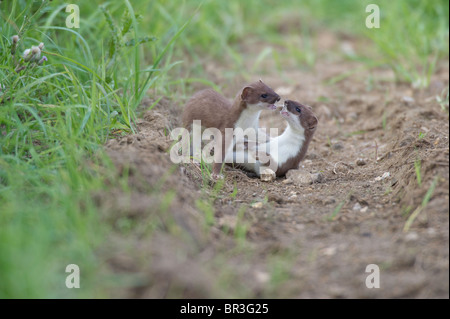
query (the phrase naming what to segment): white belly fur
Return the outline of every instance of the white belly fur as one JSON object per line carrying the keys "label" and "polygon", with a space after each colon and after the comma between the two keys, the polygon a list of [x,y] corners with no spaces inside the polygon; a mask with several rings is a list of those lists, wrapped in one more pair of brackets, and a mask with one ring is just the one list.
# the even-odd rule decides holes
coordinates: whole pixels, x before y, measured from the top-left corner
{"label": "white belly fur", "polygon": [[[304,130],[293,130],[289,124],[288,126],[282,135],[272,139],[266,143],[259,144],[258,147],[261,150],[265,150],[276,162],[277,168],[283,165],[289,159],[297,156],[303,145],[305,139],[304,136]],[[263,164],[255,159],[256,153],[254,150],[246,150],[242,147],[236,147],[236,151],[227,153],[227,162],[235,162],[234,160],[239,156],[244,156],[245,160],[245,163],[237,163],[248,170],[254,172],[259,176],[260,172],[260,168],[262,168]]]}

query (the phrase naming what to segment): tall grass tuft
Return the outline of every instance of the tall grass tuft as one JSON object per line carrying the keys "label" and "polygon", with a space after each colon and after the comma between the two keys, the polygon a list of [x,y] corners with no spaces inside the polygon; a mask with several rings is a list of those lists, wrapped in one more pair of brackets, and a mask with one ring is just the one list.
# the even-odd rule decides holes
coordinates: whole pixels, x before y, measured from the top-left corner
{"label": "tall grass tuft", "polygon": [[[129,2],[116,2],[100,7],[93,1],[81,1],[81,29],[70,29],[65,26],[64,5],[43,1],[1,1],[0,6],[0,28],[2,32],[0,39],[0,208],[0,298],[87,297],[106,296],[108,283],[97,285],[100,269],[95,250],[106,237],[110,226],[102,224],[91,194],[108,187],[105,178],[117,185],[125,185],[114,173],[114,169],[99,147],[111,136],[133,131],[136,109],[148,89],[158,82],[158,77],[166,71],[157,67],[176,38],[168,41],[159,41],[152,35],[144,34],[138,29],[141,17],[137,16]],[[83,274],[81,282],[83,289],[68,289],[64,286],[66,265],[76,263]]]}

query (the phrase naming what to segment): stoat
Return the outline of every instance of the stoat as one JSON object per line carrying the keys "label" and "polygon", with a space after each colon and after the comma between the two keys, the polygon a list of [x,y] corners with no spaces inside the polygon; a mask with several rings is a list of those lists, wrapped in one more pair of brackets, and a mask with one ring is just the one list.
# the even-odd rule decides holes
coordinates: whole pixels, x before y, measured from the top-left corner
{"label": "stoat", "polygon": [[226,150],[229,150],[229,145],[225,145],[225,129],[230,128],[234,129],[239,128],[243,129],[252,128],[258,131],[258,124],[261,111],[267,109],[275,110],[277,106],[273,105],[280,100],[280,96],[260,80],[247,85],[239,92],[232,103],[222,95],[211,89],[207,89],[200,91],[193,95],[184,108],[182,118],[184,128],[191,129],[194,120],[201,120],[201,127],[219,129],[223,137],[216,147],[222,147],[222,161],[213,163],[212,178],[218,178],[226,155]]}
{"label": "stoat", "polygon": [[227,155],[226,161],[232,161],[236,162],[236,158],[245,158],[245,163],[236,163],[238,166],[255,173],[259,176],[264,167],[268,167],[269,163],[261,160],[261,154],[270,159],[276,166],[270,165],[275,168],[275,172],[277,176],[284,176],[288,170],[298,168],[300,161],[304,159],[309,145],[316,130],[318,123],[318,119],[313,113],[311,107],[290,100],[286,100],[280,113],[286,120],[288,125],[284,132],[279,136],[265,143],[252,143],[246,142],[245,146],[237,147],[235,153]]}

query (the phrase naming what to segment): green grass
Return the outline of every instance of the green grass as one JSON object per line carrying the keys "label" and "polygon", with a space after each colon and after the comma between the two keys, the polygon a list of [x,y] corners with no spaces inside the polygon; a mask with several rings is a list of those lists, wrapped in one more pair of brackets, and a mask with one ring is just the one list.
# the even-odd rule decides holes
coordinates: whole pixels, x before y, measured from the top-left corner
{"label": "green grass", "polygon": [[449,112],[449,89],[448,87],[442,91],[441,95],[436,96],[436,100],[440,106],[442,111],[443,111],[448,114]]}
{"label": "green grass", "polygon": [[[39,8],[36,2],[14,1],[1,3],[0,74],[2,89],[0,97],[0,208],[1,241],[0,246],[0,298],[99,296],[105,295],[105,286],[93,286],[99,262],[93,252],[104,239],[111,227],[100,222],[97,206],[93,203],[92,194],[107,187],[104,181],[108,179],[117,185],[126,185],[126,176],[122,177],[123,181],[116,181],[113,168],[99,147],[115,132],[131,132],[136,117],[135,111],[148,88],[155,85],[168,66],[157,69],[162,57],[180,34],[178,29],[156,48],[132,45],[133,40],[145,44],[158,41],[140,41],[141,33],[130,3],[109,5],[103,12],[95,4],[85,1],[80,7],[90,14],[81,17],[81,30],[65,28],[59,6],[45,2]],[[82,290],[64,288],[65,265],[77,262],[83,274]],[[44,54],[49,62],[39,65],[23,62],[20,54],[26,49],[41,42],[45,44]],[[15,55],[11,55],[11,36],[18,34],[20,38]],[[154,57],[149,65],[139,56],[144,53],[148,57]],[[19,72],[14,72],[21,66],[27,67]]]}
{"label": "green grass", "polygon": [[[374,66],[392,68],[399,80],[426,87],[439,59],[448,58],[448,1],[378,1],[382,12],[381,29],[371,30],[364,27],[366,1],[282,0],[275,2],[267,0],[229,1],[149,1],[139,0],[105,1],[100,7],[96,1],[80,0],[80,29],[68,29],[65,25],[65,1],[39,1],[9,0],[0,3],[0,298],[93,297],[109,297],[108,281],[102,281],[102,263],[95,251],[107,240],[113,226],[102,221],[92,194],[117,186],[127,191],[127,173],[119,177],[101,147],[111,137],[131,133],[135,130],[138,106],[147,94],[156,101],[163,95],[172,96],[181,102],[192,93],[192,84],[199,83],[220,90],[222,83],[214,83],[205,70],[205,60],[214,59],[228,65],[223,79],[230,82],[237,74],[246,76],[264,66],[267,61],[274,60],[278,71],[282,75],[285,59],[291,59],[298,68],[313,68],[322,55],[317,49],[316,35],[322,28],[370,38],[370,51],[356,51],[356,56],[347,58],[362,61],[362,66],[351,72],[365,72]],[[68,289],[64,286],[66,265],[77,263],[83,275],[81,282],[83,289]],[[43,54],[49,59],[41,65],[27,63],[21,60],[23,51],[42,42],[45,46]],[[242,43],[246,41],[263,44],[249,71],[244,64],[245,50]],[[246,209],[243,205],[238,214],[239,224],[235,234],[237,241],[245,240],[247,227],[242,221]],[[210,201],[198,202],[200,212],[204,211],[207,225],[215,218]],[[162,193],[161,211],[167,210],[175,193]],[[438,100],[442,108],[448,110],[448,89]],[[11,55],[12,35],[19,35],[20,39],[15,54]],[[119,225],[123,232],[130,231],[130,220],[121,220]],[[204,164],[202,171],[205,177],[210,174],[210,167]],[[345,79],[348,75],[343,73],[335,78],[335,82]],[[222,186],[218,186],[211,193],[215,199]],[[343,201],[331,216],[335,217],[343,206]],[[284,35],[290,37],[293,42],[285,41]]]}
{"label": "green grass", "polygon": [[403,230],[404,232],[408,232],[410,229],[415,220],[419,215],[426,207],[432,196],[436,187],[439,182],[439,177],[435,177],[423,198],[421,205],[418,206],[409,216],[406,222],[405,223]]}
{"label": "green grass", "polygon": [[341,201],[335,208],[331,214],[331,215],[326,218],[327,221],[334,221],[337,217],[343,206],[345,205],[346,201],[346,200],[342,201]]}

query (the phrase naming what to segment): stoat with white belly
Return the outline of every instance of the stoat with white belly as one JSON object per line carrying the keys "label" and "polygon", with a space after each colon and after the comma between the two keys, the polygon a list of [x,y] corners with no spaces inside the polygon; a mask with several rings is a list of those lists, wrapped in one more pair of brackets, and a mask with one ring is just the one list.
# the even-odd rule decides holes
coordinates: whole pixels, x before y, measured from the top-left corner
{"label": "stoat with white belly", "polygon": [[[269,167],[269,163],[260,159],[263,157],[272,161],[270,167],[273,167],[277,177],[284,176],[288,170],[298,168],[300,162],[304,159],[309,145],[316,130],[318,123],[318,119],[313,113],[311,107],[290,100],[286,100],[280,113],[286,120],[288,125],[284,132],[279,136],[264,143],[252,143],[247,140],[245,146],[238,147],[236,151],[232,154],[227,155],[226,162],[234,162],[237,166],[253,172],[259,176],[261,172],[265,167]],[[236,163],[237,158],[245,158],[245,163]]]}
{"label": "stoat with white belly", "polygon": [[205,89],[194,94],[185,107],[182,115],[183,124],[185,128],[191,129],[194,120],[201,120],[201,127],[219,129],[223,136],[222,141],[218,141],[216,147],[222,147],[222,160],[213,164],[212,178],[218,179],[226,153],[230,146],[225,144],[225,129],[229,128],[234,129],[238,128],[245,129],[252,128],[258,131],[258,126],[259,116],[262,111],[268,109],[275,110],[277,106],[273,105],[280,100],[280,96],[272,89],[260,80],[243,87],[232,102],[228,100],[222,95],[211,89]]}

